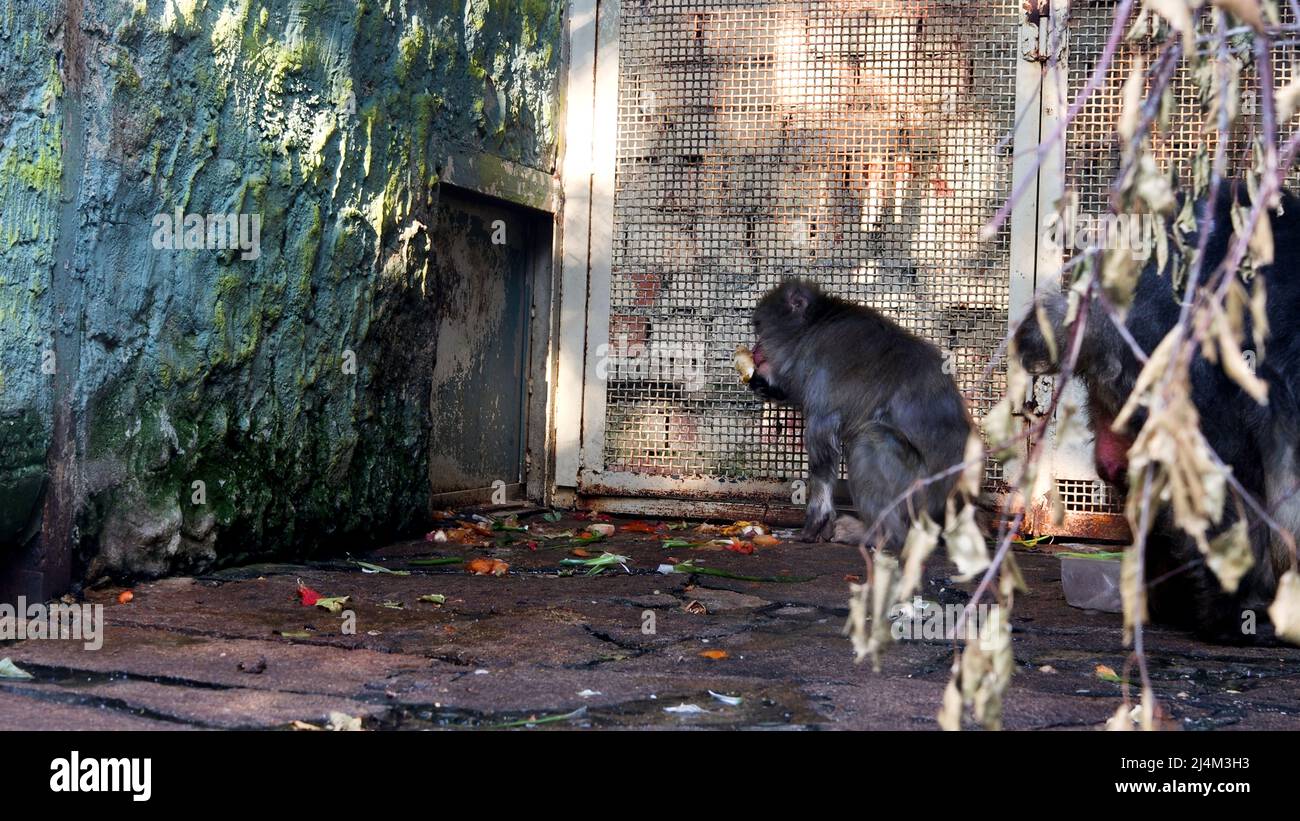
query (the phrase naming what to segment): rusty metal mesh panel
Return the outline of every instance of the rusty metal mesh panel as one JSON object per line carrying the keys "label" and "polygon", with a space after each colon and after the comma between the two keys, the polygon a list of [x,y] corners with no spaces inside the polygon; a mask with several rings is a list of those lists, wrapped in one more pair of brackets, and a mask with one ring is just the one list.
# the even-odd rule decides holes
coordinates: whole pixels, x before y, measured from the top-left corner
{"label": "rusty metal mesh panel", "polygon": [[[1115,128],[1122,109],[1122,86],[1139,54],[1149,68],[1160,51],[1154,16],[1145,22],[1145,36],[1124,41],[1102,87],[1093,93],[1067,132],[1066,157],[1066,187],[1076,193],[1078,213],[1094,217],[1106,214],[1110,203],[1109,190],[1121,159]],[[1204,132],[1200,95],[1194,79],[1184,65],[1174,77],[1174,102],[1165,128],[1157,128],[1152,135],[1152,151],[1164,170],[1174,167],[1180,179],[1190,184],[1192,159],[1202,145],[1212,156],[1218,141],[1225,136],[1216,131]],[[1085,87],[1101,55],[1113,21],[1115,0],[1095,0],[1072,4],[1069,17],[1068,100],[1072,100]],[[1254,105],[1258,80],[1247,39],[1234,40],[1231,56],[1243,63],[1241,78],[1242,109],[1234,131],[1228,135],[1228,167],[1239,169],[1249,166],[1251,147],[1246,137],[1257,114]],[[1123,513],[1123,496],[1111,489],[1098,496],[1094,480],[1057,477],[1056,483],[1066,510],[1077,512]],[[1294,77],[1298,46],[1295,40],[1274,45],[1275,86],[1285,85]],[[1203,36],[1211,32],[1209,14],[1203,13],[1199,22]],[[1290,9],[1282,6],[1283,23],[1292,22]],[[1295,187],[1300,176],[1293,172],[1288,182]],[[1203,40],[1200,48],[1210,47]]]}
{"label": "rusty metal mesh panel", "polygon": [[[1109,206],[1109,187],[1119,165],[1119,147],[1115,129],[1122,107],[1122,86],[1139,54],[1148,68],[1158,55],[1161,41],[1157,40],[1154,14],[1144,22],[1146,36],[1124,41],[1102,87],[1092,94],[1068,132],[1066,154],[1067,186],[1078,193],[1080,212],[1092,215],[1105,214]],[[1166,128],[1157,128],[1152,135],[1153,153],[1164,169],[1175,168],[1181,180],[1191,183],[1191,161],[1201,145],[1212,155],[1221,136],[1217,131],[1203,132],[1204,117],[1195,80],[1184,65],[1174,78],[1175,99]],[[1069,99],[1084,88],[1101,55],[1113,20],[1116,0],[1092,0],[1072,5],[1069,21]],[[1249,166],[1251,147],[1245,136],[1256,120],[1255,97],[1258,81],[1247,38],[1232,38],[1231,57],[1241,62],[1241,116],[1228,142],[1228,167],[1240,169]],[[1294,75],[1298,46],[1295,40],[1275,45],[1273,55],[1276,86],[1286,85]],[[1202,12],[1199,29],[1206,37],[1212,32],[1209,13]],[[1281,5],[1282,23],[1292,23],[1289,7]],[[1289,183],[1294,186],[1299,178],[1293,173]],[[1209,42],[1201,41],[1200,48],[1210,48]]]}
{"label": "rusty metal mesh panel", "polygon": [[983,414],[1001,397],[1002,373],[981,377],[1008,324],[1009,245],[1007,232],[982,242],[977,232],[1010,191],[1010,147],[997,146],[1014,125],[1019,0],[878,2],[728,2],[721,0],[627,0],[621,4],[618,133],[609,352],[604,458],[606,470],[729,478],[784,479],[804,475],[800,420],[789,410],[760,405],[739,382],[730,362],[736,346],[753,342],[749,315],[757,298],[787,274],[813,277],[834,293],[870,304],[944,349],[975,414]]}
{"label": "rusty metal mesh panel", "polygon": [[1095,514],[1123,513],[1123,500],[1114,487],[1100,479],[1058,479],[1056,481],[1056,488],[1064,508],[1068,511]]}

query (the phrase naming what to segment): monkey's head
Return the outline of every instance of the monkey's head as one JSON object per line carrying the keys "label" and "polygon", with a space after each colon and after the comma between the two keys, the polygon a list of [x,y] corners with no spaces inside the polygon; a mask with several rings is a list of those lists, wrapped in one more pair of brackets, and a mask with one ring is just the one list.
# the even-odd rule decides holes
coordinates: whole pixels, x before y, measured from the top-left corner
{"label": "monkey's head", "polygon": [[[1067,300],[1064,294],[1057,291],[1038,295],[1034,306],[1029,309],[1022,319],[1014,337],[1015,348],[1025,369],[1031,374],[1042,375],[1056,373],[1059,369],[1059,357],[1063,354],[1065,338],[1064,328],[1067,309]],[[1047,333],[1052,335],[1055,345],[1056,357],[1053,356],[1053,347],[1048,340]]]}
{"label": "monkey's head", "polygon": [[814,282],[800,279],[787,279],[760,299],[754,310],[753,321],[755,331],[760,343],[766,343],[770,346],[780,346],[796,339],[809,324],[815,321],[828,299]]}
{"label": "monkey's head", "polygon": [[787,279],[760,299],[753,313],[753,322],[756,338],[753,350],[755,372],[750,382],[750,388],[765,398],[781,401],[785,398],[785,392],[779,385],[779,363],[786,361],[788,352],[805,330],[823,311],[828,299],[816,284],[808,280]]}

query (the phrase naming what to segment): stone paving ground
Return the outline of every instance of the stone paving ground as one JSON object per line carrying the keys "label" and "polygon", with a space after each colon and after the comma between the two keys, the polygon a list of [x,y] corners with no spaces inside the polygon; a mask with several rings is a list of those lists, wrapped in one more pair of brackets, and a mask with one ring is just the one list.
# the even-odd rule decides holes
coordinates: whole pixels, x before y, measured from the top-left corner
{"label": "stone paving ground", "polygon": [[[563,574],[569,540],[540,540],[535,551],[515,532],[515,544],[480,548],[420,540],[395,544],[355,557],[410,574],[365,573],[347,559],[299,564],[262,564],[137,584],[131,602],[118,604],[119,587],[87,592],[85,600],[106,605],[103,649],[87,652],[79,642],[29,640],[0,648],[35,679],[0,681],[0,729],[161,729],[288,728],[296,721],[325,726],[333,713],[360,718],[365,729],[512,727],[540,718],[537,728],[626,728],[933,729],[952,655],[945,641],[903,641],[889,649],[880,674],[853,662],[850,644],[840,633],[847,615],[847,575],[863,573],[863,561],[854,547],[784,542],[746,556],[715,547],[664,548],[664,535],[620,531],[591,550],[627,554],[632,562],[597,575]],[[1015,673],[1004,711],[1008,729],[1098,729],[1120,704],[1120,684],[1098,678],[1097,665],[1124,670],[1119,616],[1071,609],[1061,595],[1058,560],[1042,549],[1017,554],[1031,591],[1018,599],[1014,621]],[[1148,632],[1151,675],[1170,721],[1187,728],[1300,729],[1300,648],[1243,648],[1206,645],[1185,634],[1156,627]],[[808,582],[776,583],[655,572],[669,556],[751,576],[813,576]],[[925,596],[943,602],[965,602],[971,586],[950,583],[952,568],[935,556],[927,573]],[[434,557],[496,557],[511,565],[504,576],[474,576],[458,565],[415,566],[410,561]],[[348,596],[356,631],[345,632],[346,616],[299,603],[298,581],[327,596]],[[524,522],[553,532],[587,526],[570,518],[551,524],[534,515]],[[694,703],[706,712],[682,715],[664,708]],[[739,706],[719,702],[709,691],[742,697]],[[418,601],[430,593],[447,597],[442,605]],[[667,538],[703,538],[685,530],[669,532]],[[700,653],[725,650],[721,660]]]}

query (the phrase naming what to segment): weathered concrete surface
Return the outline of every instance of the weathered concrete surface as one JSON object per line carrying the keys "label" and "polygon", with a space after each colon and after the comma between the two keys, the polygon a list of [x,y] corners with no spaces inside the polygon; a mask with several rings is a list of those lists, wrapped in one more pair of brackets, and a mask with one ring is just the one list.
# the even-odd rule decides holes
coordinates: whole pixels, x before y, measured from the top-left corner
{"label": "weathered concrete surface", "polygon": [[[74,518],[85,574],[192,572],[259,553],[305,551],[358,533],[392,538],[427,510],[429,389],[446,289],[429,281],[440,169],[449,157],[485,155],[549,175],[554,171],[564,2],[554,0],[0,0],[0,453],[0,554],[35,537],[50,446],[65,470],[50,483]],[[260,256],[246,258],[239,250],[157,248],[156,215],[239,214],[260,217]],[[66,429],[54,426],[55,410],[67,413]]]}
{"label": "weathered concrete surface", "polygon": [[[849,642],[840,634],[847,612],[845,575],[863,572],[856,549],[789,542],[746,556],[709,548],[666,549],[650,534],[621,533],[597,547],[633,557],[628,566],[595,576],[560,574],[567,540],[541,541],[535,551],[520,541],[479,549],[420,541],[392,544],[363,558],[411,575],[367,574],[345,560],[306,564],[265,564],[140,584],[130,604],[116,604],[117,588],[94,591],[88,599],[105,603],[108,626],[103,649],[90,653],[73,641],[26,641],[0,649],[37,676],[35,682],[0,682],[0,727],[71,727],[149,721],[194,728],[281,727],[296,719],[322,725],[334,711],[362,717],[367,728],[481,727],[586,712],[545,726],[602,728],[745,727],[932,729],[950,664],[950,645],[937,641],[903,641],[890,648],[880,675],[853,663]],[[1121,702],[1120,685],[1098,678],[1096,665],[1125,669],[1118,616],[1073,610],[1062,601],[1055,557],[1029,551],[1018,556],[1031,590],[1017,600],[1014,621],[1015,673],[1005,709],[1008,729],[1098,728]],[[1300,648],[1238,648],[1205,645],[1184,634],[1154,627],[1147,632],[1152,676],[1161,705],[1175,723],[1187,728],[1300,729]],[[669,555],[746,575],[815,575],[802,583],[751,582],[654,572]],[[416,567],[415,557],[494,556],[511,564],[503,577],[471,576],[459,567]],[[299,605],[298,579],[323,595],[348,595],[356,632],[347,634],[345,616]],[[949,568],[935,561],[925,584],[926,597],[943,602],[965,602],[969,587],[948,582]],[[708,712],[681,716],[664,710],[685,702]],[[744,698],[735,708],[713,699],[708,690]],[[556,531],[581,525],[533,521],[535,527]],[[442,606],[417,601],[427,593],[447,596]],[[725,650],[724,660],[701,657],[704,650]]]}

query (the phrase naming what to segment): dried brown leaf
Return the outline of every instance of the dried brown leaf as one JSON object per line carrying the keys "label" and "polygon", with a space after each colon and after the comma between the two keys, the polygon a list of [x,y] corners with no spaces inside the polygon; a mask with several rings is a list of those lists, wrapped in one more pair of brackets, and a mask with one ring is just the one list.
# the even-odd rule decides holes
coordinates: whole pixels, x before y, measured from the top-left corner
{"label": "dried brown leaf", "polygon": [[1011,647],[1011,635],[1009,619],[1001,606],[989,607],[980,626],[978,639],[966,646],[961,655],[961,679],[963,699],[971,705],[974,718],[988,730],[1002,729],[1002,699],[1009,685],[1014,662]]}
{"label": "dried brown leaf", "polygon": [[[1227,480],[1224,471],[1215,460],[1200,429],[1198,413],[1189,395],[1190,386],[1185,368],[1173,375],[1159,406],[1150,409],[1149,417],[1130,450],[1129,479],[1135,488],[1140,487],[1149,471],[1151,478],[1150,498],[1168,505],[1179,528],[1194,538],[1203,553],[1209,550],[1206,534],[1211,526],[1220,520],[1227,491]],[[1141,529],[1143,493],[1130,493],[1127,512],[1131,527],[1136,534]]]}
{"label": "dried brown leaf", "polygon": [[1000,459],[1015,453],[1012,445],[1016,440],[1020,432],[1020,428],[1012,411],[1009,398],[1003,397],[989,412],[984,418],[982,426],[987,440],[993,448],[1002,448],[994,453]]}
{"label": "dried brown leaf", "polygon": [[849,614],[843,633],[849,636],[855,655],[855,663],[861,663],[867,656],[870,648],[868,622],[868,614],[870,599],[870,590],[868,584],[850,582]]}
{"label": "dried brown leaf", "polygon": [[1126,645],[1132,642],[1133,633],[1138,624],[1143,624],[1148,620],[1145,589],[1141,582],[1141,563],[1136,549],[1125,550],[1121,565],[1121,581],[1120,588],[1123,611],[1123,640]]}
{"label": "dried brown leaf", "polygon": [[988,548],[983,534],[975,520],[976,508],[971,504],[964,505],[960,512],[956,511],[953,502],[949,500],[945,522],[944,537],[950,559],[957,567],[959,574],[956,578],[960,581],[967,581],[987,569],[990,563]]}
{"label": "dried brown leaf", "polygon": [[1134,193],[1141,202],[1145,203],[1151,213],[1164,215],[1172,212],[1178,204],[1176,195],[1169,178],[1160,168],[1153,156],[1145,152],[1139,159],[1137,168],[1138,172],[1134,185]]}
{"label": "dried brown leaf", "polygon": [[887,614],[895,599],[893,594],[898,573],[898,562],[892,557],[882,553],[875,556],[871,584],[871,615],[872,621],[867,650],[872,659],[873,670],[878,673],[881,669],[880,661],[881,651],[891,642],[890,623]]}
{"label": "dried brown leaf", "polygon": [[941,709],[938,716],[938,722],[941,728],[946,731],[959,731],[961,727],[961,721],[963,710],[963,701],[961,692],[957,685],[956,680],[959,676],[958,667],[954,665],[953,674],[945,688]]}
{"label": "dried brown leaf", "polygon": [[1271,222],[1266,210],[1261,209],[1262,213],[1257,218],[1248,243],[1248,250],[1252,263],[1256,270],[1272,264],[1275,258],[1275,245]]}
{"label": "dried brown leaf", "polygon": [[1252,28],[1257,32],[1264,32],[1264,21],[1259,0],[1211,0],[1213,5],[1230,13],[1239,20]]}
{"label": "dried brown leaf", "polygon": [[1285,125],[1294,114],[1300,104],[1300,77],[1297,77],[1283,87],[1276,90],[1275,95],[1275,104],[1276,120],[1279,126]]}
{"label": "dried brown leaf", "polygon": [[1021,363],[1019,356],[1008,358],[1006,362],[1006,374],[1007,394],[1012,412],[1017,413],[1022,410],[1024,402],[1028,397],[1032,380],[1031,376]]}
{"label": "dried brown leaf", "polygon": [[[1041,302],[1035,308],[1035,318],[1042,337],[1048,348],[1049,359],[1053,363],[1059,363],[1059,354],[1056,337],[1056,332]],[[1016,361],[1018,357],[1009,357],[1009,361]]]}
{"label": "dried brown leaf", "polygon": [[1149,356],[1146,364],[1140,372],[1128,399],[1112,424],[1112,430],[1122,432],[1126,427],[1134,412],[1149,399],[1147,395],[1158,381],[1165,376],[1170,365],[1173,353],[1183,338],[1181,328],[1175,326],[1164,338]]}
{"label": "dried brown leaf", "polygon": [[1140,120],[1140,112],[1145,90],[1144,72],[1145,68],[1144,61],[1139,53],[1135,58],[1121,93],[1122,105],[1117,123],[1117,132],[1122,143],[1129,143],[1136,134]]}
{"label": "dried brown leaf", "polygon": [[1285,572],[1279,581],[1275,599],[1268,612],[1277,635],[1295,644],[1300,644],[1300,576],[1295,569]]}
{"label": "dried brown leaf", "polygon": [[1265,342],[1268,336],[1270,328],[1267,313],[1267,288],[1263,277],[1255,277],[1252,293],[1249,305],[1252,321],[1252,332],[1254,345],[1257,357],[1262,358],[1265,353]]}
{"label": "dried brown leaf", "polygon": [[1172,29],[1182,35],[1185,54],[1195,54],[1195,27],[1192,11],[1200,6],[1202,0],[1144,0],[1144,6],[1166,20]]}
{"label": "dried brown leaf", "polygon": [[1003,560],[999,575],[999,594],[1009,607],[1014,600],[1015,592],[1027,593],[1029,590],[1014,555],[1008,551]]}
{"label": "dried brown leaf", "polygon": [[1218,323],[1215,336],[1221,355],[1220,360],[1225,373],[1259,404],[1268,404],[1268,384],[1258,376],[1249,366],[1239,343],[1240,333],[1234,333],[1228,323]]}
{"label": "dried brown leaf", "polygon": [[923,512],[914,521],[907,535],[901,554],[903,570],[896,595],[898,601],[908,601],[919,587],[925,562],[937,545],[940,527]]}
{"label": "dried brown leaf", "polygon": [[1254,563],[1254,556],[1250,545],[1246,521],[1239,520],[1209,542],[1206,558],[1208,565],[1218,578],[1224,590],[1233,594],[1238,588],[1241,578],[1250,570]]}
{"label": "dried brown leaf", "polygon": [[1131,717],[1131,708],[1126,704],[1121,704],[1110,718],[1106,721],[1106,730],[1111,731],[1132,731],[1134,728],[1134,723]]}
{"label": "dried brown leaf", "polygon": [[1131,303],[1141,269],[1141,261],[1129,249],[1115,248],[1104,251],[1101,275],[1101,285],[1108,299],[1114,304],[1125,308]]}

